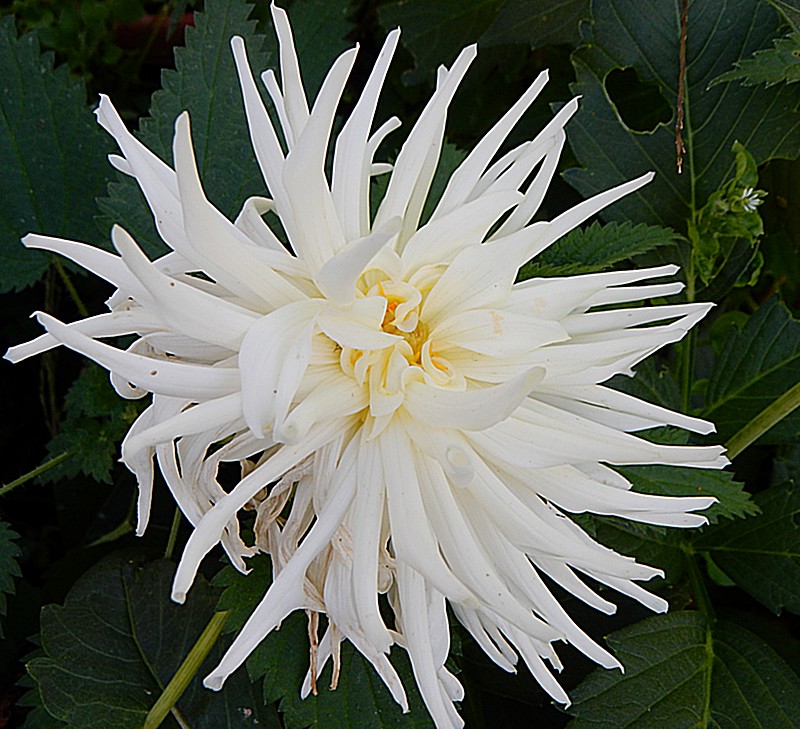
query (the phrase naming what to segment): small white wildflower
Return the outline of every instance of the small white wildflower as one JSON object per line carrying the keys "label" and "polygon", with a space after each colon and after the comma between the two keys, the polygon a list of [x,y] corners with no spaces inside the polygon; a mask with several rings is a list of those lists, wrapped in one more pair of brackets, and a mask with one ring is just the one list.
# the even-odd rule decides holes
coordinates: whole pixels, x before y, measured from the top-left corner
{"label": "small white wildflower", "polygon": [[754,212],[758,206],[762,204],[763,200],[762,195],[764,194],[759,190],[755,190],[751,187],[746,187],[741,194],[741,203],[742,207],[745,212]]}

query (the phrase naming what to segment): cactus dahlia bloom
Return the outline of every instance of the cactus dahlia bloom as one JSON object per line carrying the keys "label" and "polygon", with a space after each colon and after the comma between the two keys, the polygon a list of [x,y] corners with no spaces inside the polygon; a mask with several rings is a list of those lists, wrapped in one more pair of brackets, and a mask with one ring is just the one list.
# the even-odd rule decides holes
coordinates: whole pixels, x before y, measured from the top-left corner
{"label": "cactus dahlia bloom", "polygon": [[[381,140],[400,123],[393,117],[373,132],[375,109],[400,31],[390,33],[349,119],[331,144],[333,119],[357,49],[338,57],[309,110],[285,12],[272,8],[280,47],[281,85],[270,70],[262,76],[281,127],[274,129],[253,79],[241,38],[232,41],[252,142],[270,197],[249,198],[233,223],[206,200],[196,166],[187,113],[175,125],[173,170],[128,133],[108,98],[101,100],[96,117],[120,147],[113,165],[137,179],[169,253],[151,262],[122,227],[111,232],[118,256],[74,241],[29,234],[24,244],[62,254],[117,286],[106,313],[69,324],[37,314],[47,333],[8,352],[14,362],[62,343],[105,367],[122,397],[153,397],[122,443],[123,459],[139,480],[138,532],[147,525],[155,461],[193,529],[174,578],[173,598],[182,602],[203,558],[219,543],[240,570],[257,549],[271,554],[275,580],[205,685],[218,689],[261,640],[295,609],[327,616],[326,631],[313,652],[305,693],[330,658],[337,668],[340,642],[348,639],[374,666],[399,704],[407,709],[406,695],[388,654],[395,643],[408,652],[423,699],[439,728],[463,725],[454,707],[464,690],[445,666],[449,645],[446,605],[496,664],[512,672],[520,656],[546,692],[561,703],[569,700],[543,661],[560,668],[552,643],[566,640],[603,667],[619,667],[618,661],[577,626],[549,591],[544,576],[605,614],[615,609],[582,578],[613,588],[659,612],[668,606],[637,584],[660,573],[597,543],[565,514],[586,512],[675,527],[698,527],[711,497],[668,498],[637,493],[609,465],[659,463],[717,469],[727,463],[720,447],[659,446],[631,433],[666,424],[705,434],[713,429],[708,423],[649,404],[600,384],[685,334],[709,309],[708,304],[620,305],[678,293],[681,283],[652,283],[675,274],[675,266],[514,282],[520,266],[588,217],[650,180],[649,174],[593,197],[550,220],[533,221],[554,172],[576,101],[566,104],[536,138],[499,155],[501,144],[547,80],[542,74],[458,166],[426,223],[421,218],[441,149],[448,105],[477,51],[470,46],[438,74],[436,90],[391,166],[373,160]],[[243,476],[229,491],[217,481],[220,462],[240,462]],[[247,507],[256,511],[253,545],[241,539],[238,514]],[[391,175],[375,215],[370,215],[370,180]],[[138,338],[124,351],[101,340],[131,333]],[[262,217],[272,212],[290,245],[284,246]],[[324,172],[332,145],[332,174]]]}

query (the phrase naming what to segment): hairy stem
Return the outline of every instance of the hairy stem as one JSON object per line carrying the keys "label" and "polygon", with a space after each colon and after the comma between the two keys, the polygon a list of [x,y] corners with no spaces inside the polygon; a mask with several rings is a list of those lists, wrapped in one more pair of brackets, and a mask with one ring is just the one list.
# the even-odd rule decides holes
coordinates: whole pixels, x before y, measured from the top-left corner
{"label": "hairy stem", "polygon": [[65,461],[73,455],[73,451],[66,451],[42,464],[11,482],[0,487],[0,496],[4,496],[16,488],[44,473],[54,467]]}

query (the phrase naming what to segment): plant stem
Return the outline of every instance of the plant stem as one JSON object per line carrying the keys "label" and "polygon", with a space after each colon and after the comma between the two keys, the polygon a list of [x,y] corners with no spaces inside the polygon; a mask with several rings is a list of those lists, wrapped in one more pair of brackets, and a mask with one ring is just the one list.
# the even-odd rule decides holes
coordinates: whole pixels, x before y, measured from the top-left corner
{"label": "plant stem", "polygon": [[156,702],[148,713],[142,729],[157,729],[166,717],[169,712],[175,710],[175,705],[197,672],[219,637],[230,611],[219,611],[214,614],[198,639]]}
{"label": "plant stem", "polygon": [[20,486],[65,461],[73,455],[72,451],[67,451],[44,463],[13,481],[0,487],[0,496],[3,496]]}
{"label": "plant stem", "polygon": [[182,513],[179,507],[176,507],[173,517],[173,519],[164,556],[165,559],[171,559],[174,551],[181,522]]}
{"label": "plant stem", "polygon": [[77,290],[62,263],[58,258],[53,258],[53,265],[73,301],[81,316],[85,318],[89,317],[89,312],[80,297]]}
{"label": "plant stem", "polygon": [[800,383],[797,383],[758,414],[729,439],[727,445],[728,457],[732,459],[740,453],[781,420],[793,412],[800,404]]}
{"label": "plant stem", "polygon": [[689,544],[683,544],[683,550],[687,557],[686,563],[690,586],[698,608],[706,618],[710,625],[716,620],[715,612],[709,595],[706,587],[705,580],[698,564],[696,555]]}

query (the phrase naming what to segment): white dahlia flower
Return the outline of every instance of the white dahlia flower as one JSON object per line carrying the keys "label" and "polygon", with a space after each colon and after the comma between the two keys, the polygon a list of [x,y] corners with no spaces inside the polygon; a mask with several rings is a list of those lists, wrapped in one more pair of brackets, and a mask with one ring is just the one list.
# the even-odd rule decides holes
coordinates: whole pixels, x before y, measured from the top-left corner
{"label": "white dahlia flower", "polygon": [[[13,362],[62,344],[104,366],[122,397],[153,397],[122,443],[123,460],[139,479],[138,534],[147,526],[155,462],[193,529],[175,574],[173,598],[182,602],[203,558],[220,543],[238,569],[257,549],[271,554],[275,580],[205,685],[217,690],[262,639],[295,609],[328,619],[303,690],[307,694],[329,658],[337,668],[340,642],[346,638],[372,663],[401,707],[408,708],[404,689],[387,655],[395,643],[408,652],[419,689],[438,728],[463,725],[453,703],[463,697],[462,687],[445,666],[449,648],[447,605],[494,662],[512,672],[520,656],[541,685],[559,703],[569,699],[543,661],[560,668],[552,643],[566,640],[605,668],[620,667],[618,661],[574,623],[548,589],[544,576],[605,614],[615,607],[582,579],[587,577],[662,612],[668,605],[637,584],[661,573],[596,543],[565,514],[588,512],[678,528],[700,526],[712,497],[671,498],[639,494],[610,465],[657,463],[719,469],[727,463],[720,447],[660,446],[630,433],[664,424],[708,434],[712,424],[649,404],[600,384],[685,334],[707,312],[710,305],[619,306],[681,291],[681,283],[652,283],[676,273],[676,266],[514,282],[519,267],[572,228],[652,178],[648,174],[587,200],[549,221],[534,222],[565,141],[564,125],[577,108],[577,99],[565,105],[536,138],[497,156],[505,138],[547,81],[543,73],[459,165],[426,223],[420,220],[440,154],[448,106],[477,49],[467,47],[449,68],[440,68],[435,91],[392,165],[373,161],[381,140],[401,123],[394,117],[372,131],[378,97],[400,34],[390,33],[350,117],[334,141],[331,179],[324,172],[334,118],[357,51],[351,48],[335,61],[309,111],[286,14],[272,7],[280,48],[281,85],[271,70],[262,77],[281,127],[274,129],[251,73],[241,38],[231,40],[253,146],[270,196],[248,199],[234,223],[225,218],[204,196],[193,152],[188,113],[175,124],[174,170],[129,134],[108,98],[102,98],[96,117],[120,147],[111,164],[137,179],[169,253],[151,262],[123,228],[111,231],[118,256],[78,242],[31,234],[24,244],[62,254],[117,286],[105,313],[67,325],[42,312],[37,315],[47,333],[6,353]],[[242,463],[242,478],[229,492],[217,480],[222,461]],[[245,506],[256,510],[254,545],[241,539],[238,515]],[[374,218],[370,214],[370,179],[391,174]],[[263,218],[268,211],[278,218],[290,245],[288,250]],[[138,338],[124,351],[100,340],[131,333]]]}

